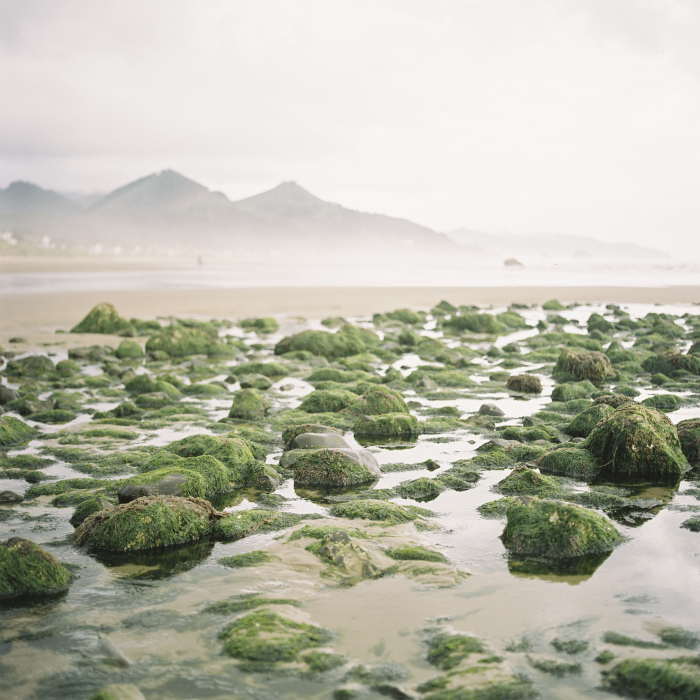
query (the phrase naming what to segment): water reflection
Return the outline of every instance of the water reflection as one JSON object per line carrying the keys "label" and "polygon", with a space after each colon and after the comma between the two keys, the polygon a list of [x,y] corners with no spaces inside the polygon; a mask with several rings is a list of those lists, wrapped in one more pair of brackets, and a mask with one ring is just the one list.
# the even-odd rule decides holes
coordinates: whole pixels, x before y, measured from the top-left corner
{"label": "water reflection", "polygon": [[555,560],[533,559],[520,559],[512,557],[508,558],[508,570],[514,576],[521,578],[538,579],[549,582],[566,583],[570,585],[577,585],[590,579],[598,568],[605,562],[612,552],[608,551],[604,553],[579,557]]}

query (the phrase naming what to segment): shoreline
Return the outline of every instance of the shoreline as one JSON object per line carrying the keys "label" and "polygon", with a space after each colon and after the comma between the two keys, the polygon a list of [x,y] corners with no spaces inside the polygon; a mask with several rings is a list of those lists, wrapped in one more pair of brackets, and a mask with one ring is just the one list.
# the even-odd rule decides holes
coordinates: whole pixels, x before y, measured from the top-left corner
{"label": "shoreline", "polygon": [[40,328],[63,328],[67,330],[76,324],[97,304],[105,301],[113,304],[121,315],[127,318],[149,318],[173,316],[193,316],[238,319],[255,316],[323,318],[329,316],[363,316],[391,311],[400,308],[429,309],[444,299],[455,305],[486,305],[502,306],[512,303],[541,304],[550,299],[556,298],[563,303],[677,303],[700,304],[700,286],[649,287],[571,286],[514,287],[261,287],[220,289],[132,290],[97,290],[62,292],[0,294],[0,330],[9,332]]}

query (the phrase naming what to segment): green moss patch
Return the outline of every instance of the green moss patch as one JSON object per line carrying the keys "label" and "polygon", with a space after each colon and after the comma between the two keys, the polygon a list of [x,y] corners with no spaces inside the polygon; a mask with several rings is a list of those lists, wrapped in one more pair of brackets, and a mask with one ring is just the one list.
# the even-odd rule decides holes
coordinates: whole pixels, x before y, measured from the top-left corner
{"label": "green moss patch", "polygon": [[594,383],[599,383],[614,373],[610,360],[604,353],[597,351],[578,351],[567,348],[563,348],[554,369],[554,375],[570,376],[578,380],[588,380]]}
{"label": "green moss patch", "polygon": [[400,413],[391,413],[389,414],[374,416],[362,416],[356,420],[353,426],[353,431],[358,439],[361,438],[376,439],[385,438],[409,438],[417,436],[419,432],[419,425],[417,419],[413,416]]}
{"label": "green moss patch", "polygon": [[304,454],[295,462],[294,477],[295,484],[302,486],[317,486],[329,488],[345,488],[372,482],[377,479],[377,475],[365,465],[350,457],[346,451],[339,449],[318,449]]}
{"label": "green moss patch", "polygon": [[575,437],[587,437],[601,420],[613,412],[613,408],[605,404],[598,404],[590,407],[580,413],[566,426],[565,431],[568,434]]}
{"label": "green moss patch", "polygon": [[518,495],[528,494],[529,495],[537,495],[543,498],[552,497],[559,495],[564,491],[556,479],[542,474],[526,466],[516,466],[510,474],[494,486],[494,490],[498,491],[505,494]]}
{"label": "green moss patch", "polygon": [[94,333],[109,334],[127,336],[132,336],[136,335],[135,329],[131,323],[119,315],[114,306],[108,303],[100,303],[93,308],[81,322],[71,329],[70,333]]}
{"label": "green moss patch", "polygon": [[37,435],[38,431],[17,418],[10,416],[0,416],[0,446],[4,447],[8,447],[28,441]]}
{"label": "green moss patch", "polygon": [[353,519],[362,519],[381,522],[391,525],[399,524],[434,515],[431,511],[415,506],[400,505],[386,501],[382,501],[370,499],[362,499],[334,505],[330,510],[331,516]]}
{"label": "green moss patch", "polygon": [[259,610],[236,620],[225,627],[220,636],[224,641],[224,652],[236,659],[266,664],[295,661],[300,653],[307,649],[322,646],[330,642],[333,637],[329,631],[316,626],[293,621],[267,610]]}
{"label": "green moss patch", "polygon": [[242,568],[254,566],[265,563],[273,559],[267,552],[260,550],[251,551],[227,557],[219,558],[218,563],[229,568]]}
{"label": "green moss patch", "polygon": [[536,463],[542,472],[579,479],[592,479],[600,473],[600,469],[590,451],[579,447],[565,447],[545,453]]}
{"label": "green moss patch", "polygon": [[55,557],[31,541],[21,538],[15,537],[0,543],[0,598],[10,598],[29,595],[50,595],[66,591],[74,577]]}
{"label": "green moss patch", "polygon": [[439,552],[417,545],[402,545],[400,546],[386,550],[385,554],[395,560],[410,560],[427,561],[441,563],[448,563],[447,558]]}
{"label": "green moss patch", "polygon": [[602,672],[604,687],[619,694],[631,697],[647,698],[651,700],[694,700],[700,696],[700,664],[696,657],[682,658],[672,659],[630,659],[623,661],[612,668]]}
{"label": "green moss patch", "polygon": [[432,637],[428,644],[427,660],[442,670],[450,670],[457,666],[472,653],[482,654],[488,653],[488,649],[482,641],[475,637],[462,634],[456,634],[440,633]]}

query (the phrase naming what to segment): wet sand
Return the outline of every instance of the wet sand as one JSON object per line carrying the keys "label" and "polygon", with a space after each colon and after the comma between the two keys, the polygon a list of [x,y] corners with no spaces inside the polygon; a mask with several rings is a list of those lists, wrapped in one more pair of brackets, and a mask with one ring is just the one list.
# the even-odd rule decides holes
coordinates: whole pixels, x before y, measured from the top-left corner
{"label": "wet sand", "polygon": [[322,318],[329,316],[360,316],[390,311],[399,308],[428,309],[444,299],[454,304],[506,305],[513,302],[533,304],[556,298],[563,302],[660,303],[700,303],[700,287],[679,286],[662,288],[582,287],[317,287],[211,289],[142,291],[134,290],[4,294],[0,296],[0,329],[6,332],[19,332],[32,328],[70,328],[81,320],[95,304],[105,301],[112,303],[123,317],[153,318],[159,316],[193,316],[239,318],[259,316]]}

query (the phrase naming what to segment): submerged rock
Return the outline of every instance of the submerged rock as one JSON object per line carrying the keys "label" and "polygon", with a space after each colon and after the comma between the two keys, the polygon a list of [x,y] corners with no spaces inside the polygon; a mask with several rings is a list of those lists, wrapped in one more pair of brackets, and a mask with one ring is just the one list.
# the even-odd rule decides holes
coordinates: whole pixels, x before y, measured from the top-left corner
{"label": "submerged rock", "polygon": [[71,329],[70,333],[92,333],[109,334],[125,336],[132,336],[136,335],[133,325],[127,320],[119,315],[113,305],[108,303],[100,303],[93,308],[81,322]]}
{"label": "submerged rock", "polygon": [[200,498],[183,498],[164,496],[146,496],[107,510],[103,510],[88,516],[75,532],[75,545],[111,552],[130,552],[163,548],[195,541],[210,533],[212,526],[211,520],[218,514],[208,502]]}
{"label": "submerged rock", "polygon": [[614,373],[610,360],[604,353],[596,351],[578,351],[567,348],[563,348],[554,369],[554,374],[570,375],[579,380],[588,380],[594,383],[600,383],[608,376]]}
{"label": "submerged rock", "polygon": [[640,475],[645,474],[661,476],[682,474],[686,467],[687,461],[683,454],[675,427],[665,415],[657,411],[635,403],[626,404],[615,410],[600,422],[589,435],[583,446],[591,452],[604,470],[616,474]]}
{"label": "submerged rock", "polygon": [[647,659],[626,659],[610,669],[602,672],[604,688],[627,696],[648,698],[652,700],[694,700],[700,696],[700,669],[696,657],[681,657],[668,659],[651,658]]}
{"label": "submerged rock", "polygon": [[479,415],[499,417],[505,415],[504,411],[494,404],[491,403],[487,404],[482,404],[478,410]]}
{"label": "submerged rock", "polygon": [[542,386],[539,378],[532,375],[523,374],[525,375],[514,375],[509,378],[506,383],[506,388],[515,391],[527,393],[542,393]]}
{"label": "submerged rock", "polygon": [[268,610],[258,610],[235,620],[225,627],[220,636],[224,641],[224,652],[234,658],[244,661],[265,664],[296,661],[301,651],[326,645],[333,637],[329,631],[313,625],[297,622]]}
{"label": "submerged rock", "polygon": [[23,538],[15,537],[0,543],[0,598],[10,598],[28,595],[46,595],[60,593],[67,590],[74,577],[59,560],[31,541]]}
{"label": "submerged rock", "polygon": [[538,557],[548,559],[568,558],[601,553],[609,551],[622,541],[622,537],[608,519],[590,510],[560,501],[541,500],[536,497],[524,497],[511,504],[507,511],[507,524],[501,538],[509,551],[519,557]]}
{"label": "submerged rock", "polygon": [[24,499],[22,495],[12,491],[8,490],[0,491],[0,503],[5,504],[21,503]]}
{"label": "submerged rock", "polygon": [[382,554],[375,553],[353,538],[345,530],[339,529],[325,535],[319,546],[313,548],[314,553],[324,560],[330,563],[346,576],[357,579],[378,577],[390,564]]}
{"label": "submerged rock", "polygon": [[343,488],[372,482],[376,480],[380,473],[379,466],[373,455],[366,450],[355,450],[348,448],[341,449],[320,449],[309,452],[299,457],[295,462],[294,475],[295,484],[301,486],[313,486]]}

